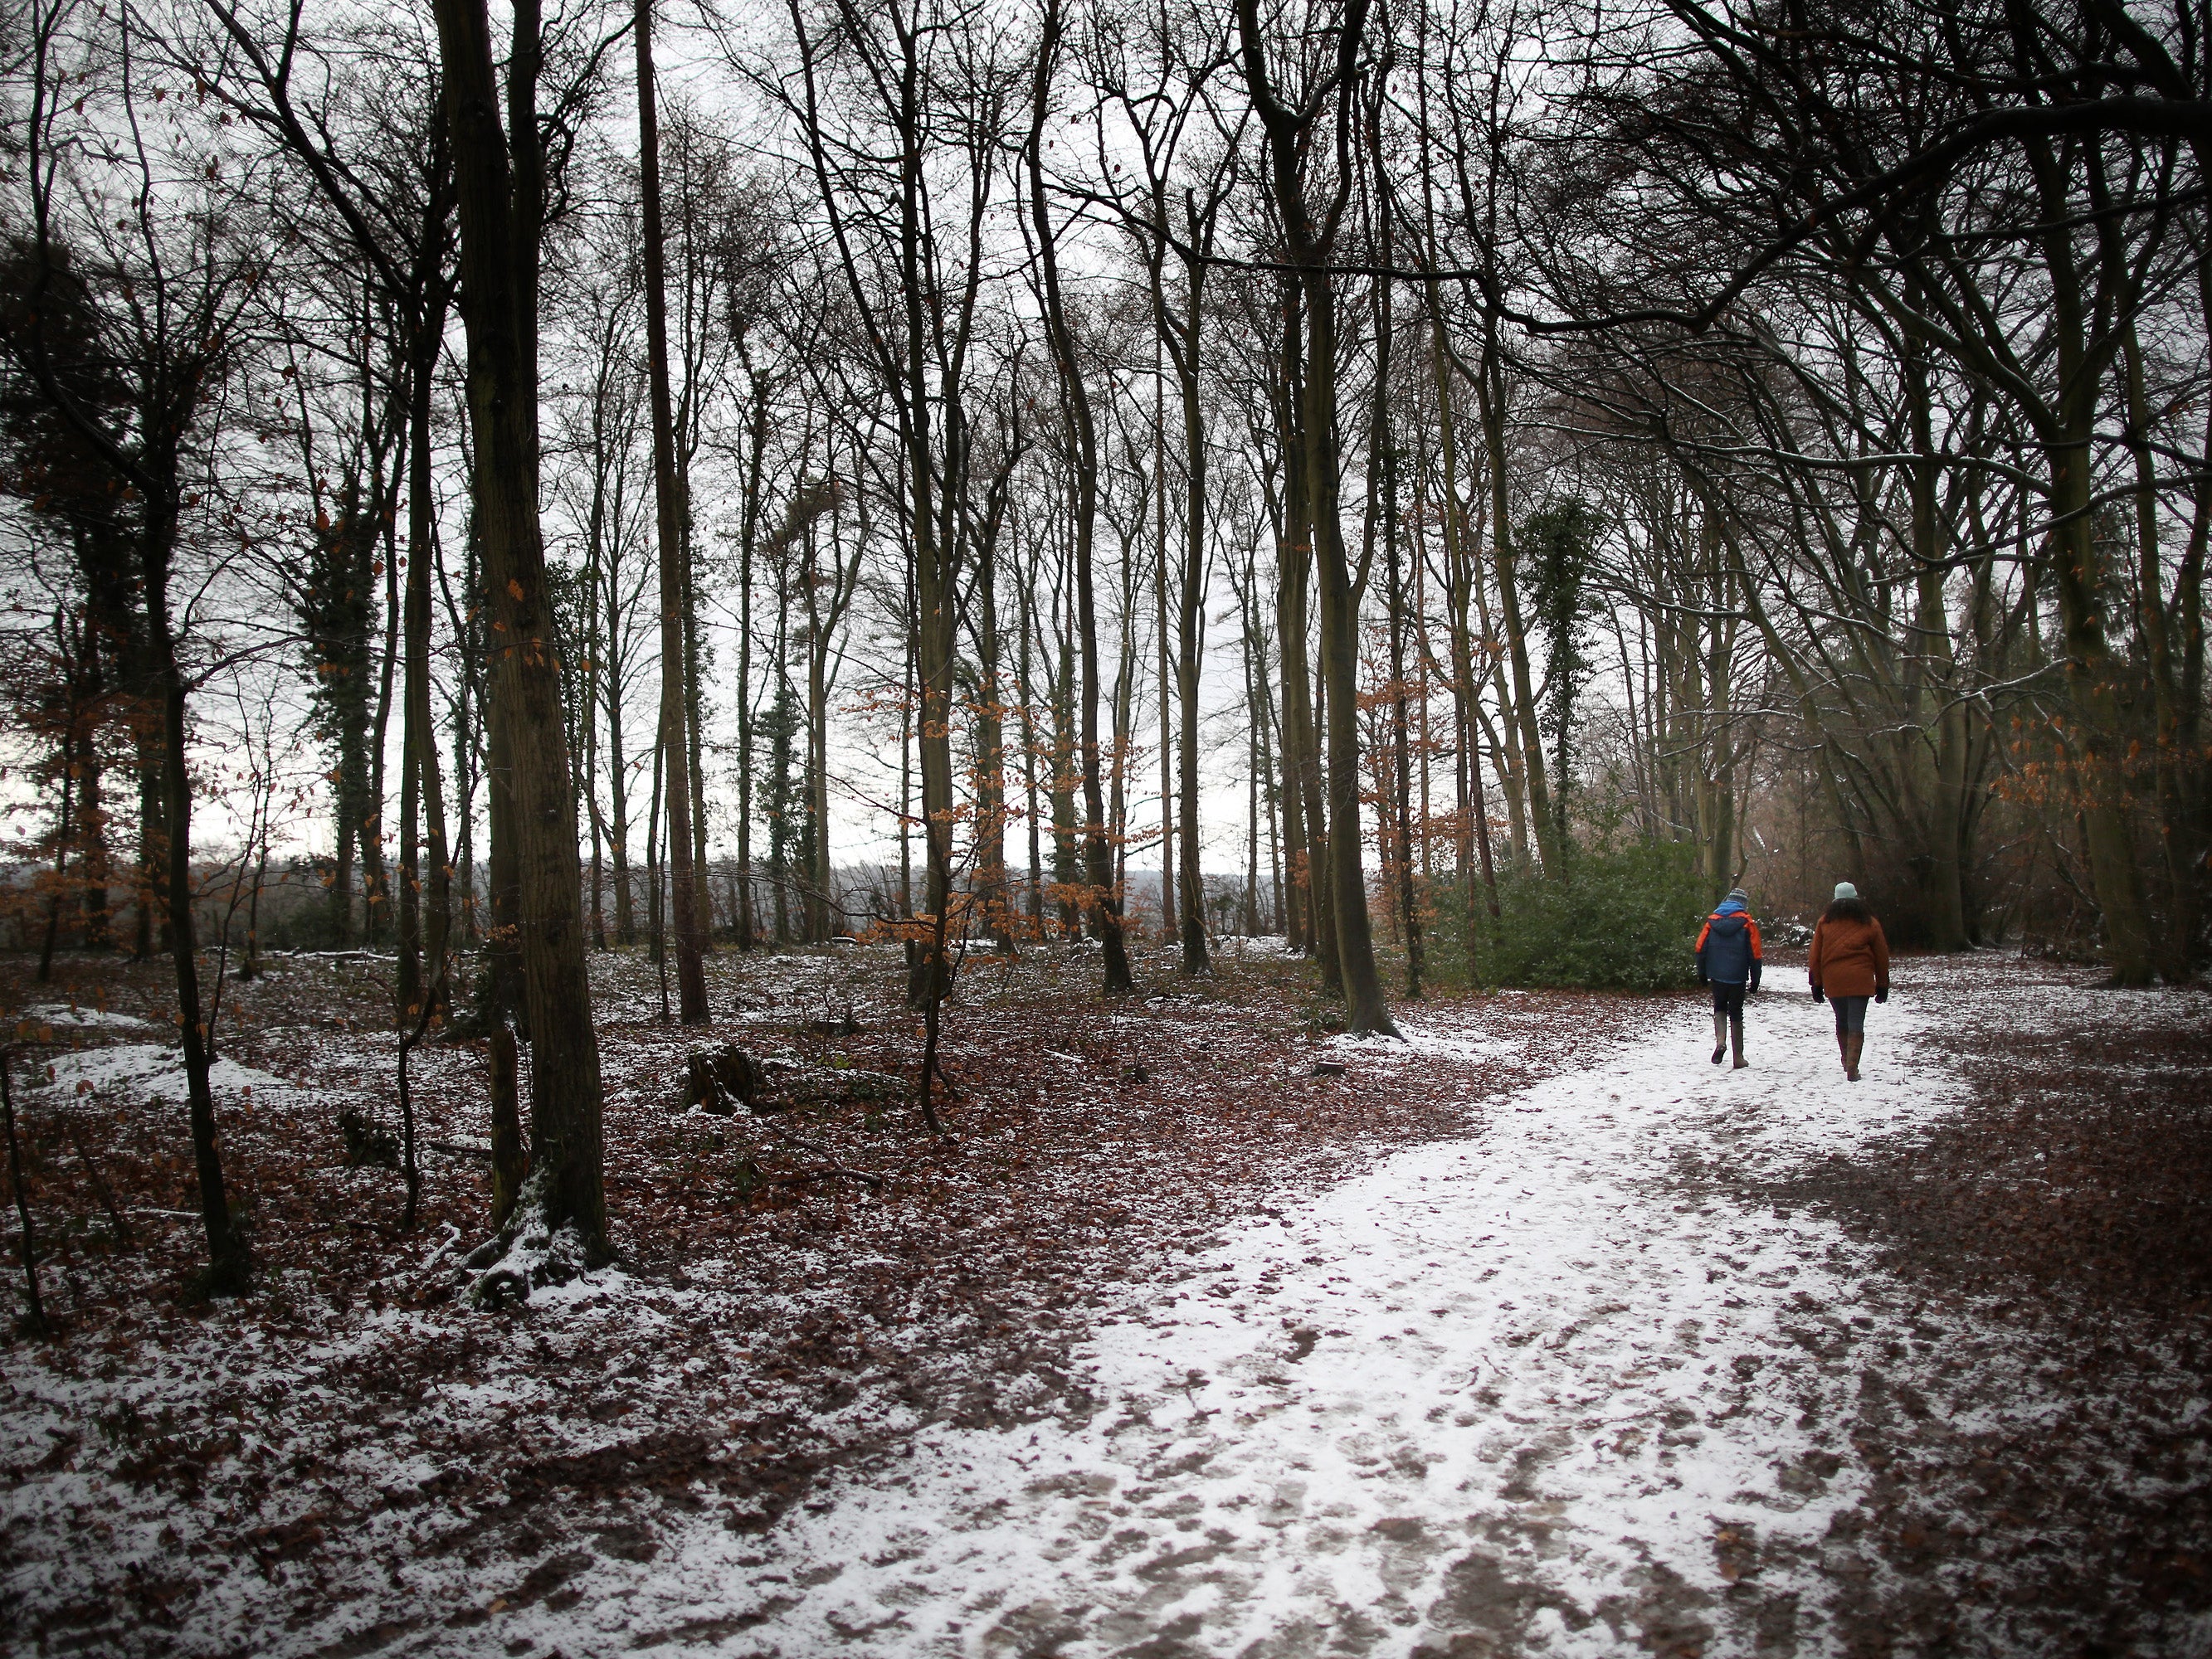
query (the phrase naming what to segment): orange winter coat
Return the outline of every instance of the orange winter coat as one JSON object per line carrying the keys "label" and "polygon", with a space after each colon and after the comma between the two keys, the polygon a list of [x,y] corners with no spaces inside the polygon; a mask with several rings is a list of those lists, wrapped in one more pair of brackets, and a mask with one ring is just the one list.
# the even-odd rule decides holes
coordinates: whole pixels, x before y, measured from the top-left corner
{"label": "orange winter coat", "polygon": [[1811,987],[1832,997],[1873,996],[1887,991],[1889,986],[1889,951],[1879,920],[1869,918],[1864,921],[1844,918],[1821,920],[1816,926],[1810,950],[1808,973]]}

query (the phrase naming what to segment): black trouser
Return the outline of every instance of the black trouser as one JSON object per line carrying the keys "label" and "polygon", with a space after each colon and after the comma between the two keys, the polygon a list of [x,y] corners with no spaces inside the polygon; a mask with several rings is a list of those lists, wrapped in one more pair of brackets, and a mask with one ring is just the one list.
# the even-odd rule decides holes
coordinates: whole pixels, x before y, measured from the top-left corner
{"label": "black trouser", "polygon": [[1844,997],[1832,995],[1829,1000],[1832,1006],[1837,1032],[1840,1036],[1863,1034],[1867,1010],[1870,999],[1864,996]]}
{"label": "black trouser", "polygon": [[1716,981],[1711,984],[1714,1012],[1717,1018],[1723,1018],[1739,1023],[1743,1018],[1747,987],[1743,985],[1729,985]]}

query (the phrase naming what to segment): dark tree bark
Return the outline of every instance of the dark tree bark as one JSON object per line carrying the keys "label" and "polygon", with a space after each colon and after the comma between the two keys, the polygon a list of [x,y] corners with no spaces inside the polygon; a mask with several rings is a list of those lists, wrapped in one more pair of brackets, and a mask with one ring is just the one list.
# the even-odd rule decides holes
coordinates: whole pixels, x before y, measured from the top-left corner
{"label": "dark tree bark", "polygon": [[581,870],[538,513],[537,276],[545,187],[535,96],[540,63],[539,9],[533,0],[515,6],[503,126],[484,0],[434,0],[454,156],[471,427],[475,437],[474,494],[491,624],[491,726],[508,775],[505,839],[513,849],[518,940],[532,1044],[531,1138],[541,1202],[550,1225],[576,1228],[589,1259],[607,1255],[599,1059],[580,917]]}
{"label": "dark tree bark", "polygon": [[691,720],[690,594],[685,567],[684,508],[677,473],[670,379],[658,121],[652,53],[652,0],[636,0],[633,22],[639,116],[646,315],[659,561],[661,665],[660,740],[666,766],[667,841],[680,1023],[701,1024],[708,1018],[703,970],[691,780],[695,761]]}
{"label": "dark tree bark", "polygon": [[[1374,398],[1370,437],[1370,499],[1366,548],[1362,562],[1370,561],[1378,523],[1385,556],[1391,679],[1392,803],[1395,808],[1394,856],[1386,863],[1400,916],[1407,959],[1407,995],[1418,1000],[1423,994],[1424,943],[1414,882],[1407,671],[1407,593],[1401,553],[1398,514],[1399,453],[1391,419],[1395,295],[1389,283],[1374,284]],[[1393,247],[1389,183],[1384,164],[1382,113],[1378,102],[1368,122],[1375,178],[1375,234],[1385,267],[1392,263]]]}
{"label": "dark tree bark", "polygon": [[738,950],[750,951],[756,943],[752,829],[756,709],[752,690],[753,592],[755,562],[763,510],[763,471],[769,428],[769,402],[765,385],[750,356],[742,332],[734,347],[746,371],[750,406],[748,414],[739,535],[738,662],[738,793],[735,933]]}
{"label": "dark tree bark", "polygon": [[164,693],[161,713],[161,775],[167,858],[166,890],[170,899],[167,929],[175,974],[196,1172],[210,1261],[205,1283],[210,1292],[238,1292],[246,1290],[251,1266],[246,1244],[230,1212],[219,1146],[210,1073],[208,1035],[202,1009],[192,906],[190,842],[191,791],[187,763],[187,698],[169,606],[168,586],[177,530],[178,473],[173,453],[157,454],[147,472],[170,483],[162,501],[149,503],[143,565],[149,636],[156,649],[156,672]]}
{"label": "dark tree bark", "polygon": [[[1211,972],[1200,843],[1200,686],[1208,568],[1206,507],[1206,439],[1199,380],[1205,262],[1194,258],[1188,264],[1187,322],[1177,357],[1186,459],[1184,540],[1177,632],[1176,683],[1179,702],[1178,794],[1181,876],[1182,971],[1194,975]],[[1210,214],[1202,227],[1189,228],[1211,242],[1212,222]]]}
{"label": "dark tree bark", "polygon": [[1163,943],[1182,943],[1181,908],[1177,878],[1175,753],[1176,724],[1169,615],[1168,537],[1166,506],[1166,453],[1162,368],[1157,350],[1153,367],[1154,494],[1154,584],[1161,822],[1161,904]]}
{"label": "dark tree bark", "polygon": [[441,124],[433,145],[430,196],[416,255],[421,306],[414,321],[410,350],[409,520],[404,628],[403,720],[404,785],[413,795],[412,805],[404,805],[400,894],[402,951],[401,1018],[422,998],[441,1010],[451,1007],[448,961],[453,917],[452,865],[431,676],[434,567],[439,556],[432,478],[431,420],[436,369],[453,288],[447,263],[452,212],[450,140]]}
{"label": "dark tree bark", "polygon": [[1281,375],[1274,388],[1276,439],[1283,464],[1284,500],[1278,542],[1277,636],[1283,678],[1281,735],[1286,853],[1291,864],[1286,896],[1289,943],[1319,960],[1325,990],[1340,994],[1341,973],[1328,881],[1326,818],[1309,644],[1310,599],[1313,562],[1309,517],[1307,454],[1304,434],[1304,374],[1298,286],[1286,280],[1282,291]]}
{"label": "dark tree bark", "polygon": [[1032,86],[1033,112],[1026,157],[1030,185],[1030,212],[1036,235],[1049,337],[1073,442],[1073,583],[1080,662],[1080,732],[1085,878],[1103,954],[1103,990],[1111,995],[1133,989],[1123,937],[1112,848],[1106,829],[1098,737],[1099,667],[1092,563],[1097,514],[1097,437],[1087,387],[1060,293],[1054,234],[1042,179],[1042,134],[1049,105],[1051,73],[1061,30],[1058,0],[1048,0]]}
{"label": "dark tree bark", "polygon": [[[1280,102],[1268,71],[1256,0],[1237,0],[1238,34],[1246,83],[1267,137],[1273,191],[1290,258],[1298,273],[1306,319],[1304,433],[1309,530],[1319,584],[1328,767],[1328,873],[1349,1030],[1396,1034],[1383,996],[1374,957],[1361,849],[1357,688],[1358,595],[1344,547],[1340,507],[1340,468],[1338,442],[1336,295],[1328,262],[1357,174],[1351,146],[1355,123],[1358,59],[1366,21],[1366,0],[1350,0],[1335,29],[1335,68],[1295,108]],[[1309,200],[1301,162],[1330,97],[1336,99],[1334,197],[1316,219]]]}

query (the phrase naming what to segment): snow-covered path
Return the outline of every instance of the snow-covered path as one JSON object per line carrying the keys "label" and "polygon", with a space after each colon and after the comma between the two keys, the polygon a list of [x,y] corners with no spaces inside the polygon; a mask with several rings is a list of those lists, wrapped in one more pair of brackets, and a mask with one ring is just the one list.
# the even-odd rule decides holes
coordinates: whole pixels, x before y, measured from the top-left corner
{"label": "snow-covered path", "polygon": [[[1753,1208],[1683,1173],[1685,1158],[1756,1174],[1942,1114],[1954,1095],[1946,1078],[1908,1069],[1915,1033],[1932,1017],[1903,999],[1874,1013],[1866,1082],[1843,1081],[1827,1013],[1795,989],[1753,1002],[1751,1070],[1709,1066],[1709,1017],[1687,1005],[1667,1009],[1647,1036],[1519,1095],[1471,1104],[1471,1137],[1405,1152],[1277,1219],[1237,1230],[1195,1256],[1180,1291],[1140,1295],[1082,1350],[1103,1407],[1084,1425],[922,1434],[900,1474],[846,1485],[761,1540],[702,1528],[626,1595],[542,1620],[555,1640],[617,1617],[630,1642],[709,1640],[733,1653],[1608,1653],[1629,1647],[1818,1651],[1834,1644],[1833,1587],[1881,1576],[1838,1525],[1867,1485],[1850,1431],[1886,1402],[1864,1358],[1928,1349],[1865,1255],[1827,1222]],[[1414,1029],[1410,1045],[1345,1045],[1352,1070],[1452,1064],[1461,1040]]]}

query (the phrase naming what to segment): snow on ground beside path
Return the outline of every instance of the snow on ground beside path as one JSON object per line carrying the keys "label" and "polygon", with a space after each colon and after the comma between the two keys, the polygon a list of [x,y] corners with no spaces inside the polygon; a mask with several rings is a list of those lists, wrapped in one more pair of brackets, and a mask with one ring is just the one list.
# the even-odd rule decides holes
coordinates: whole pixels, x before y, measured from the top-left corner
{"label": "snow on ground beside path", "polygon": [[[56,1054],[51,1059],[52,1083],[70,1092],[82,1092],[81,1085],[93,1091],[123,1090],[154,1103],[182,1104],[189,1092],[180,1050],[169,1046],[142,1043],[118,1043],[89,1049]],[[287,1088],[285,1079],[219,1056],[210,1065],[210,1086],[220,1095],[234,1097],[257,1090],[265,1092]]]}
{"label": "snow on ground beside path", "polygon": [[151,1029],[149,1022],[119,1012],[72,1004],[50,1003],[26,1006],[17,1017],[18,1026],[46,1026],[59,1030],[72,1031],[100,1029],[143,1031]]}
{"label": "snow on ground beside path", "polygon": [[[892,1213],[838,1190],[714,1231],[665,1231],[725,1202],[708,1158],[744,1121],[660,1133],[671,1035],[611,1019],[601,1033],[623,1139],[626,1223],[664,1249],[489,1319],[423,1297],[473,1210],[380,1257],[368,1225],[312,1235],[380,1265],[348,1284],[279,1249],[317,1216],[274,1171],[342,1217],[373,1220],[391,1190],[374,1170],[267,1164],[264,1294],[195,1319],[94,1328],[63,1349],[13,1348],[0,1375],[0,1625],[106,1651],[441,1654],[708,1650],[735,1656],[1486,1654],[2083,1651],[2094,1624],[2067,1625],[2066,1575],[2141,1581],[2142,1651],[2212,1654],[2212,1626],[2153,1591],[2198,1571],[2190,1522],[2212,1485],[2201,1375],[2160,1350],[2161,1326],[2088,1304],[2118,1358],[1960,1291],[1948,1261],[1845,1237],[1826,1190],[1911,1188],[1897,1164],[2012,1102],[1986,1073],[2040,1064],[2076,1090],[2109,1073],[2123,1117],[2160,1046],[2129,1035],[2212,1026],[2212,995],[2092,991],[2085,978],[1992,956],[1900,964],[1901,996],[1871,1014],[1867,1083],[1840,1079],[1827,1017],[1782,969],[1750,1011],[1751,1071],[1711,1067],[1708,1018],[1687,1000],[1481,997],[1418,1011],[1407,1043],[1336,1042],[1347,1077],[1310,1078],[1312,1047],[1249,1040],[1255,1018],[1296,1029],[1296,1009],[1157,999],[1095,1036],[1054,1006],[1018,1008],[1007,1041],[1052,1054],[1027,1115],[963,1136],[955,1173],[1033,1157],[1035,1170],[960,1210],[941,1172]],[[263,1035],[252,1097],[321,1104],[389,1068],[388,1039],[338,1005],[290,1033],[320,1045],[311,1069]],[[717,991],[763,1042],[847,999],[808,962]],[[57,1055],[49,1115],[88,1066],[173,1068],[171,1049]],[[2044,1164],[2030,1129],[2018,1191],[2059,1204],[2094,1164]],[[1132,1108],[1108,1082],[1133,1055],[1173,1084]],[[969,1301],[923,1295],[940,1255],[984,1276]],[[1319,1109],[1346,1155],[1322,1162],[1287,1127]],[[1241,1082],[1243,1136],[1214,1146],[1204,1130]],[[1168,1189],[1182,1176],[1243,1196],[1210,1211]],[[424,1056],[418,1085],[477,1063],[459,1046]],[[1081,1189],[1041,1228],[1023,1212],[1054,1183]],[[1085,1163],[1054,1136],[1072,1118],[1108,1154]],[[652,986],[635,975],[615,1002],[646,1018]],[[2040,1621],[2019,1632],[1997,1611],[2025,1597]]]}
{"label": "snow on ground beside path", "polygon": [[[1650,1035],[1566,1075],[1492,1103],[1475,1138],[1406,1151],[1275,1220],[1237,1230],[1194,1258],[1198,1277],[1105,1317],[1084,1352],[1102,1408],[1088,1421],[1002,1431],[926,1431],[896,1474],[848,1482],[759,1540],[702,1528],[642,1575],[603,1577],[571,1610],[516,1609],[500,1631],[590,1650],[620,1632],[641,1647],[678,1639],[757,1654],[1508,1652],[1601,1655],[1631,1644],[1720,1651],[1838,1650],[1844,1639],[1831,1612],[1838,1583],[1879,1589],[1885,1569],[1848,1522],[1869,1480],[1851,1431],[1886,1401],[1850,1349],[1928,1354],[1908,1299],[1829,1223],[1756,1211],[1669,1178],[1682,1155],[1768,1169],[1933,1121],[1955,1105],[1959,1086],[1917,1062],[1938,1011],[1905,999],[1874,1012],[1866,1082],[1842,1079],[1828,1012],[1796,993],[1753,1002],[1749,1071],[1712,1068],[1704,1010],[1666,1005]],[[1340,1044],[1358,1068],[1446,1062],[1465,1040],[1413,1028],[1409,1045]],[[2006,1408],[2033,1414],[2035,1384],[2024,1365]],[[1928,1395],[1901,1381],[1894,1389],[1923,1413]]]}

